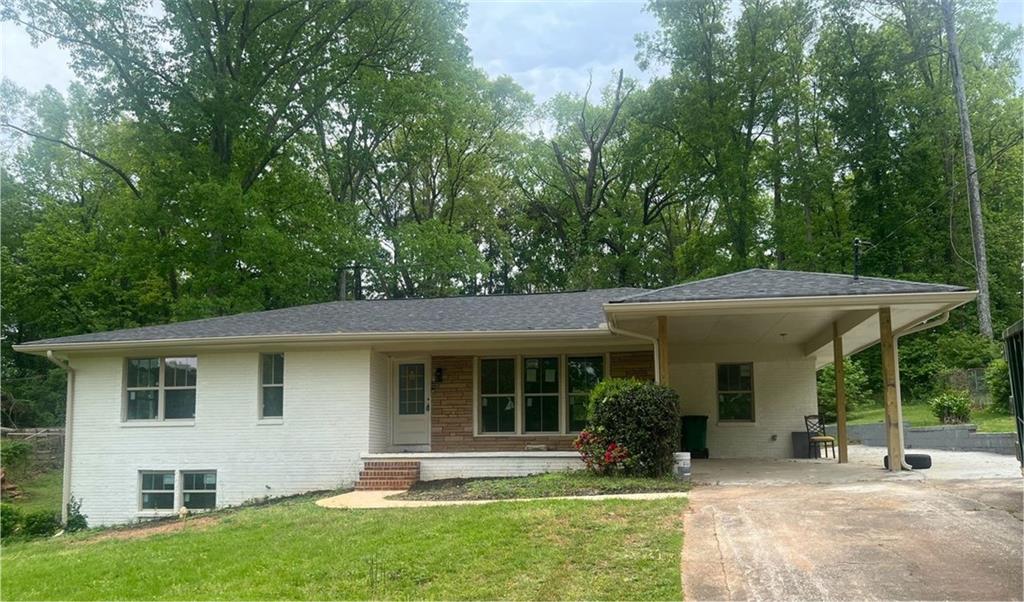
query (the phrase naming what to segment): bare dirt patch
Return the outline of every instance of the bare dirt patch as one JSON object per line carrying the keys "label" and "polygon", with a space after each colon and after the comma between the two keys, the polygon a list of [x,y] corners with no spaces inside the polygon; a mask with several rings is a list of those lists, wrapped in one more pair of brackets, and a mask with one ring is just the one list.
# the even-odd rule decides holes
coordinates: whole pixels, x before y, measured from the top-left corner
{"label": "bare dirt patch", "polygon": [[207,516],[181,520],[169,520],[125,528],[111,529],[75,543],[90,544],[111,540],[129,540],[142,539],[158,535],[186,531],[196,531],[206,529],[220,522],[221,517]]}

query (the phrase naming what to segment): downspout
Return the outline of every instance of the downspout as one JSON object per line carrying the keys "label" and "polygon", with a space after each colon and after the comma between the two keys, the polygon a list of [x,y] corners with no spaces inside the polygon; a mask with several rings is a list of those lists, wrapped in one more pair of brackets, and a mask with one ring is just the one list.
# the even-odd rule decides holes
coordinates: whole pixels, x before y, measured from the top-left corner
{"label": "downspout", "polygon": [[661,384],[662,381],[660,371],[660,345],[658,338],[640,333],[626,330],[620,328],[615,325],[613,316],[606,314],[608,318],[607,326],[609,331],[613,334],[642,339],[652,343],[654,354],[654,360],[655,382]]}
{"label": "downspout", "polygon": [[47,350],[46,355],[48,360],[62,369],[67,373],[66,414],[65,422],[63,472],[62,492],[61,523],[66,526],[68,519],[68,509],[71,492],[71,475],[73,416],[74,406],[73,402],[75,389],[75,373],[68,362],[57,359],[52,350]]}
{"label": "downspout", "polygon": [[[903,425],[903,415],[901,393],[898,346],[899,340],[902,336],[912,334],[933,328],[946,323],[949,318],[949,311],[945,311],[940,317],[933,321],[920,323],[903,329],[894,333],[893,337],[897,395],[901,397],[897,406],[897,416],[900,426],[898,431],[900,448],[905,450],[904,432]],[[904,458],[902,462],[902,468],[905,470],[913,470],[913,467],[906,462],[904,453]]]}

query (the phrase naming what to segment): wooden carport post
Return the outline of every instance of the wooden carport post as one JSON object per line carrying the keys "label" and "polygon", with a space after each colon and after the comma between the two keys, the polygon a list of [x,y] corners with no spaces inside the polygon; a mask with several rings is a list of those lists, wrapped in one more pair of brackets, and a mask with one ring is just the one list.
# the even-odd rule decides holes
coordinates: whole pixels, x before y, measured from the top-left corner
{"label": "wooden carport post", "polygon": [[667,316],[658,316],[658,358],[656,358],[659,368],[660,384],[667,386],[669,385],[668,368],[668,337]]}
{"label": "wooden carport post", "polygon": [[900,431],[902,427],[899,418],[899,404],[896,353],[892,329],[891,309],[887,307],[879,308],[879,320],[884,391],[887,443],[890,471],[902,471],[903,455]]}
{"label": "wooden carport post", "polygon": [[845,383],[844,381],[845,373],[844,358],[842,336],[840,335],[838,323],[833,321],[833,339],[834,361],[835,391],[837,422],[838,454],[838,463],[848,463],[848,440],[847,429]]}

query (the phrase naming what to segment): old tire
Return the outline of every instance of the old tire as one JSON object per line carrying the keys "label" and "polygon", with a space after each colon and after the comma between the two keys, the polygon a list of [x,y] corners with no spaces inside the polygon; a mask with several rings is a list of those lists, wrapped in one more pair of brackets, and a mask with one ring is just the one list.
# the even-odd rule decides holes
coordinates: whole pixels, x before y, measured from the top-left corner
{"label": "old tire", "polygon": [[[914,469],[929,469],[932,465],[932,461],[930,455],[924,454],[905,454],[904,457],[905,461]],[[886,455],[883,462],[885,468],[889,469],[889,457]]]}

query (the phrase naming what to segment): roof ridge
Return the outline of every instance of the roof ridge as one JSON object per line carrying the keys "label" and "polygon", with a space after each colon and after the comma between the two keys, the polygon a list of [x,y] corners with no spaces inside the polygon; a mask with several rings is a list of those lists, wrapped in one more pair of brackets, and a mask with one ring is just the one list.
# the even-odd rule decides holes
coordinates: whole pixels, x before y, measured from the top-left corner
{"label": "roof ridge", "polygon": [[694,280],[667,286],[651,290],[646,290],[645,292],[621,298],[615,301],[621,302],[646,296],[651,294],[684,286],[699,282],[707,282],[727,277],[760,270],[769,271],[773,270],[764,270],[764,268],[750,268],[737,272],[733,272],[716,276]]}

